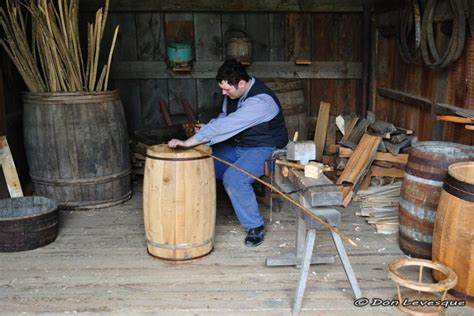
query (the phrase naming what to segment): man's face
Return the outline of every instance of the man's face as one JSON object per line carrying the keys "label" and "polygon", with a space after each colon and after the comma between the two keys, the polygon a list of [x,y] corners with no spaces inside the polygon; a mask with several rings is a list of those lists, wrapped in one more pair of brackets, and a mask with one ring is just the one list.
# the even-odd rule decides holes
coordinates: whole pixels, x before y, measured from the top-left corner
{"label": "man's face", "polygon": [[237,99],[239,98],[245,93],[246,89],[246,83],[244,80],[240,80],[236,87],[230,84],[225,80],[222,81],[218,83],[223,95],[228,97],[231,99]]}

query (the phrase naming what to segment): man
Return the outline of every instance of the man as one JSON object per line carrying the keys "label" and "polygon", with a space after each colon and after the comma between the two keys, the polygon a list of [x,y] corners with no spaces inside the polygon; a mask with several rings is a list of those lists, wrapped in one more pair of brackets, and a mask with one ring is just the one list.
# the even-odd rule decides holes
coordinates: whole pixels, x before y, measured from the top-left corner
{"label": "man", "polygon": [[[236,165],[257,177],[263,176],[264,161],[269,159],[276,148],[284,148],[288,142],[288,135],[278,98],[269,88],[256,78],[250,77],[240,62],[233,59],[227,61],[219,68],[216,79],[224,97],[222,112],[217,118],[213,119],[206,125],[202,125],[195,135],[184,141],[175,139],[170,140],[168,144],[170,148],[181,147],[190,147],[200,144],[206,143],[213,146],[214,155]],[[248,230],[244,245],[251,247],[259,246],[264,241],[264,222],[259,210],[252,184],[254,180],[246,175],[222,163],[214,160],[216,179],[221,179],[241,225]]]}

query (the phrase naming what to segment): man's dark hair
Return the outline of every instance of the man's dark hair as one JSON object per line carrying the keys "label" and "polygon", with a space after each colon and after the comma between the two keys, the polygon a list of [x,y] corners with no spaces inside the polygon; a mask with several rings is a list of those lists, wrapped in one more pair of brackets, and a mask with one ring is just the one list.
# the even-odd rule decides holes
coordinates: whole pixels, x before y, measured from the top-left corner
{"label": "man's dark hair", "polygon": [[219,69],[216,76],[216,81],[220,82],[225,80],[229,84],[237,87],[239,80],[243,80],[247,82],[251,79],[247,72],[244,66],[240,62],[235,59],[231,59],[226,61]]}

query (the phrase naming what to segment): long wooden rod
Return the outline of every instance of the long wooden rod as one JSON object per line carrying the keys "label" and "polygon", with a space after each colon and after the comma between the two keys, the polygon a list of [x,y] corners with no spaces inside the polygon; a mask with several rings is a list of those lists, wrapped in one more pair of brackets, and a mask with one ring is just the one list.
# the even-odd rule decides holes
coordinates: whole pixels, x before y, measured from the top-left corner
{"label": "long wooden rod", "polygon": [[357,247],[357,245],[353,240],[330,225],[322,219],[300,203],[294,200],[289,196],[272,185],[260,179],[252,174],[229,162],[225,160],[208,153],[195,147],[191,149],[193,149],[197,151],[206,156],[210,156],[214,159],[231,167],[243,173],[269,188],[277,193],[287,200],[291,203],[297,206],[310,216],[316,220],[331,231],[337,234],[343,239],[352,245]]}

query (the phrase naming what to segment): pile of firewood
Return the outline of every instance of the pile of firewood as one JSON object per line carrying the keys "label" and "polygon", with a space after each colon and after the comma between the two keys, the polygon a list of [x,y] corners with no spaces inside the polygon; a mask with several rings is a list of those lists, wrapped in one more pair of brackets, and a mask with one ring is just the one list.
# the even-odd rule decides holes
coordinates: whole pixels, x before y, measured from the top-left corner
{"label": "pile of firewood", "polygon": [[[404,168],[408,160],[407,150],[416,139],[411,130],[395,127],[392,123],[370,119],[374,115],[368,114],[369,119],[362,119],[357,117],[343,118],[339,117],[334,120],[336,125],[344,136],[335,144],[327,144],[326,153],[336,155],[332,159],[338,178],[337,183],[350,182],[354,186],[343,188],[343,206],[347,206],[357,191],[367,189],[371,183],[379,185],[385,184],[404,177]],[[331,161],[322,161],[327,164]]]}

